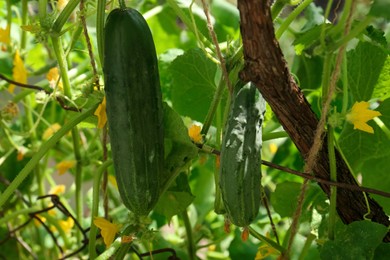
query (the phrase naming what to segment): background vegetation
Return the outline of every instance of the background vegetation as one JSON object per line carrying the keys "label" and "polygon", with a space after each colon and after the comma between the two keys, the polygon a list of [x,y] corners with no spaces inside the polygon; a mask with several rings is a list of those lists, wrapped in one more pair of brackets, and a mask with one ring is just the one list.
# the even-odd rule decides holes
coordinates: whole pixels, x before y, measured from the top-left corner
{"label": "background vegetation", "polygon": [[[122,204],[116,186],[103,110],[99,111],[104,94],[101,60],[102,31],[105,16],[118,5],[117,1],[64,0],[54,1],[5,0],[0,2],[0,121],[0,255],[7,259],[55,259],[76,255],[83,259],[95,258],[106,259],[116,250],[129,250],[128,259],[137,259],[141,254],[158,250],[152,259],[164,259],[175,254],[182,259],[275,259],[285,252],[290,238],[290,228],[303,178],[291,174],[290,168],[302,172],[305,162],[269,107],[264,121],[262,158],[269,166],[262,166],[263,204],[257,218],[250,227],[250,236],[246,242],[241,239],[241,229],[231,226],[229,233],[221,209],[221,203],[215,183],[219,169],[218,157],[229,98],[218,49],[224,58],[229,79],[234,85],[243,66],[243,58],[239,24],[239,12],[234,4],[224,0],[214,0],[205,6],[202,1],[170,0],[126,1],[126,5],[140,11],[148,22],[154,37],[158,57],[163,99],[170,107],[165,113],[166,164],[172,166],[171,174],[176,177],[148,219],[143,220],[145,229],[134,237],[121,237],[121,233],[132,220],[132,216]],[[282,1],[272,6],[276,34],[292,74],[316,113],[320,117],[324,94],[329,83],[330,73],[337,67],[335,58],[342,45],[346,46],[326,128],[334,134],[334,146],[341,152],[359,183],[378,190],[389,191],[390,121],[390,25],[390,4],[387,0],[335,2],[336,8],[330,9],[333,0],[322,8],[311,1]],[[390,259],[390,245],[382,242],[389,228],[366,219],[345,226],[335,215],[334,204],[315,182],[310,182],[303,204],[303,211],[290,254],[292,259]],[[390,215],[390,200],[387,194],[371,195]],[[121,243],[121,239],[133,240],[131,244]],[[210,32],[211,27],[215,33],[218,45]],[[345,26],[351,26],[349,33],[344,33]],[[271,165],[284,166],[284,171]],[[108,244],[109,236],[116,240]],[[210,15],[208,23],[205,13]]]}

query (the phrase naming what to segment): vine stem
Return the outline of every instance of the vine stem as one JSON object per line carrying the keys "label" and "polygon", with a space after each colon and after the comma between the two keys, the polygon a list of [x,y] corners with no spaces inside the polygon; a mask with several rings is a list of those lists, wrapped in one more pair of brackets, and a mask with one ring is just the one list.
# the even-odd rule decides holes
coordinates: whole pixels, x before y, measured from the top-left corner
{"label": "vine stem", "polygon": [[112,243],[110,247],[97,257],[96,260],[107,260],[111,258],[121,246],[122,244],[120,238],[118,238]]}
{"label": "vine stem", "polygon": [[186,232],[187,236],[187,247],[189,259],[192,260],[197,259],[196,256],[196,247],[194,243],[192,231],[192,227],[190,221],[187,211],[188,210],[184,210],[181,214],[185,227]]}
{"label": "vine stem", "polygon": [[96,23],[96,33],[97,43],[99,58],[101,66],[101,68],[104,63],[104,52],[103,54],[104,46],[104,30],[105,10],[106,0],[98,0],[97,3]]}
{"label": "vine stem", "polygon": [[[82,190],[82,169],[81,160],[80,143],[79,134],[77,126],[74,126],[71,130],[75,160],[76,160],[75,185],[75,191],[76,213],[76,218],[81,221],[82,218],[83,207]],[[64,93],[70,100],[72,96],[71,91],[71,86],[68,74],[68,67],[65,56],[63,47],[60,38],[53,36],[52,39],[53,47],[58,63],[63,84]],[[82,239],[81,238],[80,234],[78,234],[78,240]]]}
{"label": "vine stem", "polygon": [[0,196],[0,208],[6,203],[9,198],[15,191],[20,185],[23,181],[31,172],[50,149],[56,145],[59,140],[78,124],[93,114],[97,107],[99,103],[97,103],[87,110],[81,113],[77,116],[73,118],[54,134],[49,140],[42,144],[40,148],[10,184]]}
{"label": "vine stem", "polygon": [[284,21],[280,26],[278,30],[275,33],[276,38],[279,39],[287,29],[293,21],[309,4],[313,2],[313,0],[305,0],[295,8]]}
{"label": "vine stem", "polygon": [[119,0],[119,4],[121,9],[126,9],[126,7],[125,0]]}
{"label": "vine stem", "polygon": [[94,224],[93,222],[94,218],[98,216],[99,202],[99,198],[100,184],[102,177],[103,173],[107,170],[108,167],[112,165],[112,160],[107,160],[99,167],[95,175],[94,174],[93,185],[93,195],[91,216],[91,220],[89,238],[89,255],[90,259],[95,259],[96,257],[96,250],[95,246],[96,242],[97,228]]}
{"label": "vine stem", "polygon": [[74,10],[80,2],[80,0],[70,0],[66,6],[64,8],[57,18],[54,22],[52,29],[54,36],[59,36],[60,33],[63,27],[71,15]]}
{"label": "vine stem", "polygon": [[[318,123],[317,128],[315,132],[313,143],[309,151],[305,166],[304,171],[311,174],[317,160],[317,156],[322,146],[323,140],[323,135],[325,131],[326,120],[330,108],[330,104],[333,98],[334,93],[336,88],[336,83],[340,75],[341,67],[342,62],[346,48],[346,44],[343,44],[340,48],[338,53],[336,59],[335,67],[332,73],[328,88],[326,97],[323,103],[321,117]],[[300,192],[298,199],[298,203],[297,208],[294,214],[291,226],[291,232],[288,243],[286,256],[288,257],[291,249],[294,238],[298,230],[299,219],[302,212],[304,198],[308,185],[308,181],[309,180],[305,179]],[[352,5],[350,10],[343,10],[345,11],[349,11],[349,14],[346,23],[344,34],[345,38],[349,34],[351,27],[352,22],[352,18],[356,6],[356,2]]]}
{"label": "vine stem", "polygon": [[213,99],[210,105],[210,109],[209,109],[204,122],[203,126],[201,130],[201,135],[206,135],[208,132],[211,125],[216,111],[218,107],[218,105],[222,97],[223,92],[225,88],[225,85],[223,80],[220,80],[220,81],[216,90],[214,94]]}
{"label": "vine stem", "polygon": [[222,74],[227,86],[230,93],[231,95],[233,92],[233,88],[229,78],[229,75],[226,66],[226,62],[221,52],[216,34],[214,30],[213,26],[211,22],[210,14],[208,6],[205,0],[202,0],[203,9],[206,16],[208,30],[211,38],[215,47],[216,51],[220,64],[221,70],[222,70]]}
{"label": "vine stem", "polygon": [[251,235],[257,239],[267,244],[278,251],[283,255],[285,254],[286,249],[269,238],[266,237],[262,235],[255,230],[251,227],[249,226],[248,228]]}

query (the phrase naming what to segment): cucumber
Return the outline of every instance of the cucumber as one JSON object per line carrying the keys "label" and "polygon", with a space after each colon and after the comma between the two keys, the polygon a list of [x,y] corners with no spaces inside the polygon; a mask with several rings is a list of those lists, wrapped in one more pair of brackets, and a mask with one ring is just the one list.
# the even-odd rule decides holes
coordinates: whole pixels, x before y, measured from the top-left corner
{"label": "cucumber", "polygon": [[230,222],[239,227],[247,227],[256,217],[259,211],[261,196],[261,167],[262,126],[265,110],[265,101],[252,83],[245,84],[239,81],[234,88],[234,92],[227,122],[225,128],[221,149],[220,162],[220,185],[223,202]]}
{"label": "cucumber", "polygon": [[162,99],[156,53],[155,47],[151,32],[143,16],[136,10],[129,8],[115,9],[108,15],[104,30],[104,62],[103,67],[105,83],[106,105],[110,141],[114,167],[120,195],[125,206],[137,216],[146,216],[152,210],[159,198],[159,181],[163,171],[164,149],[164,141]]}

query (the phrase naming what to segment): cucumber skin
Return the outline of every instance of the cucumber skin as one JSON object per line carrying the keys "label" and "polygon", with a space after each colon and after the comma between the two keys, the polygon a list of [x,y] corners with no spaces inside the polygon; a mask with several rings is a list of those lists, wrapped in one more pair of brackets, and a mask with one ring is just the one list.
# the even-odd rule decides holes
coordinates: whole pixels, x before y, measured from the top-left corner
{"label": "cucumber skin", "polygon": [[[262,126],[265,109],[265,102],[253,84],[249,83],[245,85],[238,83],[235,87],[234,94],[234,98],[232,102],[229,115],[222,142],[220,162],[220,185],[222,197],[226,211],[230,221],[235,225],[241,227],[247,227],[257,216],[259,211],[261,196],[261,168]],[[259,95],[257,99],[255,95]]]}
{"label": "cucumber skin", "polygon": [[104,46],[104,63],[103,67],[105,82],[105,90],[107,103],[106,108],[109,127],[109,133],[113,160],[119,192],[125,206],[137,216],[143,216],[148,215],[158,201],[159,195],[159,181],[162,174],[164,161],[164,149],[163,114],[162,101],[156,52],[151,32],[143,16],[137,11],[130,8],[124,9],[115,9],[109,14],[105,25]]}

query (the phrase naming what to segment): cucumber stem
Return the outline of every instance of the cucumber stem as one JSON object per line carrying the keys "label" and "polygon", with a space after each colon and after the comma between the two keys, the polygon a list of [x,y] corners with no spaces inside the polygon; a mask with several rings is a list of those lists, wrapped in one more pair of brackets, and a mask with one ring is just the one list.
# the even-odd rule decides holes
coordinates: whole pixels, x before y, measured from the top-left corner
{"label": "cucumber stem", "polygon": [[125,0],[119,0],[119,4],[121,9],[126,9],[126,7]]}

